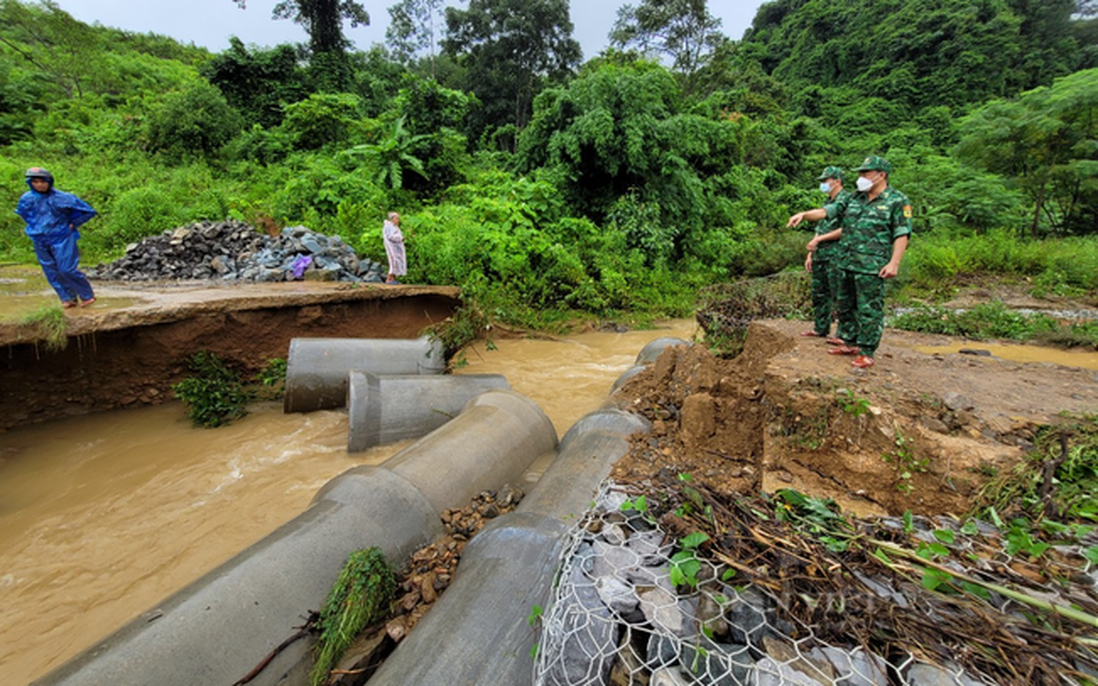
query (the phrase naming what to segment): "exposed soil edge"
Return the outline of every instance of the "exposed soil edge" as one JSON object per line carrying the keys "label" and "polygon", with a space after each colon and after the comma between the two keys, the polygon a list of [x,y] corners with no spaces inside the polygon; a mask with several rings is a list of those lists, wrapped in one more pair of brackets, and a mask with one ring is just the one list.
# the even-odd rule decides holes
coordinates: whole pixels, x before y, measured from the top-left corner
{"label": "exposed soil edge", "polygon": [[256,373],[271,358],[286,357],[292,337],[415,338],[426,328],[447,319],[460,304],[457,288],[403,288],[395,289],[369,289],[269,292],[250,294],[227,290],[226,295],[197,302],[162,302],[114,311],[85,312],[70,318],[66,348],[53,352],[37,341],[27,342],[27,333],[0,326],[0,346],[0,370],[4,391],[0,399],[0,430],[75,415],[161,403],[171,397],[170,387],[186,375],[186,361],[200,349],[215,353],[245,373]]}
{"label": "exposed soil edge", "polygon": [[822,341],[800,337],[804,322],[753,321],[742,354],[733,360],[717,360],[702,346],[672,348],[613,396],[620,407],[644,415],[654,423],[652,433],[634,439],[632,451],[615,466],[612,476],[618,481],[635,483],[644,490],[656,490],[670,476],[685,474],[713,489],[730,494],[793,488],[814,496],[831,498],[855,514],[961,514],[971,507],[973,499],[990,478],[1019,462],[1039,426],[1061,422],[1060,412],[1092,412],[1098,405],[1094,372],[1047,364],[1025,364],[984,357],[927,355],[912,347],[942,342],[942,338],[889,330],[876,367],[868,371],[852,370],[848,357],[828,355]]}

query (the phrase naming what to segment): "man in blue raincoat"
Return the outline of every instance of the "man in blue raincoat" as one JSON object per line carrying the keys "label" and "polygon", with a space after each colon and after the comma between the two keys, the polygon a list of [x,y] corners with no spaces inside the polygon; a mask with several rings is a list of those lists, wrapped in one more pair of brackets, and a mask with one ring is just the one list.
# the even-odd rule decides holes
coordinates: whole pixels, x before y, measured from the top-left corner
{"label": "man in blue raincoat", "polygon": [[96,299],[89,281],[79,268],[78,229],[97,214],[90,205],[73,194],[55,189],[53,175],[44,168],[32,167],[25,172],[25,179],[30,189],[19,200],[16,212],[26,223],[25,232],[32,239],[36,255],[48,281],[59,296],[65,308],[91,305]]}

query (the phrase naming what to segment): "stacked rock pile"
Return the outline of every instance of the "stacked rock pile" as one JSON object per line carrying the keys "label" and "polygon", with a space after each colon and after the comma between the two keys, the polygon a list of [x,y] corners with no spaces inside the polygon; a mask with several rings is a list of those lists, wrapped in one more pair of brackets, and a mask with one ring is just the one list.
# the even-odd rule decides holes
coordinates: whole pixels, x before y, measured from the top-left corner
{"label": "stacked rock pile", "polygon": [[383,280],[384,266],[357,255],[340,237],[321,234],[302,226],[287,227],[276,237],[264,235],[245,222],[231,221],[197,222],[148,237],[128,246],[124,256],[116,261],[87,270],[87,276],[97,279],[135,281],[172,279],[233,280],[260,282],[275,282],[307,278],[326,281],[379,282]]}

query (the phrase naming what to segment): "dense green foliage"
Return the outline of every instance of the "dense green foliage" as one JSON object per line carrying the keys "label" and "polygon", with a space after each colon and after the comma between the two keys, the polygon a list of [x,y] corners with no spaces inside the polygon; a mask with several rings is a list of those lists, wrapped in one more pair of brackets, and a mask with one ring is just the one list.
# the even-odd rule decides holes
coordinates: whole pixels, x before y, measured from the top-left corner
{"label": "dense green foliage", "polygon": [[[362,20],[361,3],[281,2],[274,14],[300,21],[311,31],[309,46],[245,46],[235,39],[218,55],[160,37],[84,25],[50,2],[0,1],[0,185],[11,207],[26,188],[21,172],[34,164],[52,169],[59,188],[76,192],[101,212],[83,231],[83,255],[93,261],[113,259],[131,242],[189,221],[232,217],[266,228],[297,224],[342,237],[367,257],[385,259],[379,231],[386,212],[397,209],[405,221],[411,281],[461,285],[480,318],[543,326],[578,316],[624,318],[687,314],[700,287],[800,267],[807,234],[783,229],[787,216],[822,203],[814,177],[829,163],[852,167],[871,152],[893,161],[892,183],[914,200],[916,234],[897,283],[944,290],[956,275],[987,271],[1028,278],[1038,292],[1068,294],[1096,289],[1098,213],[1098,21],[1085,3],[1014,0],[778,0],[761,6],[753,26],[738,43],[720,33],[704,0],[643,0],[622,14],[613,39],[615,46],[581,65],[566,1],[479,0],[446,11],[434,0],[403,0],[394,7],[393,53],[381,46],[350,53],[337,19]],[[21,262],[35,261],[17,216],[0,213],[0,257]]]}
{"label": "dense green foliage", "polygon": [[188,361],[188,368],[192,375],[175,384],[172,389],[176,396],[184,403],[195,426],[214,428],[228,423],[246,414],[245,406],[250,396],[244,387],[240,374],[230,368],[215,354],[201,350]]}

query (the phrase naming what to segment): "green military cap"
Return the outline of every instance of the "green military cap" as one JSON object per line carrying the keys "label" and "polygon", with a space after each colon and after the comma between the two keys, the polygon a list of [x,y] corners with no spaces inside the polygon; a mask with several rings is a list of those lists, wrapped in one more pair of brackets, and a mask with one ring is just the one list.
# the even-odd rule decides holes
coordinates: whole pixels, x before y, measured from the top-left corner
{"label": "green military cap", "polygon": [[836,178],[844,181],[844,174],[842,168],[835,166],[827,166],[816,180],[821,181],[831,178]]}
{"label": "green military cap", "polygon": [[871,155],[865,159],[863,163],[853,171],[859,172],[864,171],[871,171],[875,170],[890,173],[892,168],[891,164],[884,158],[875,155]]}

